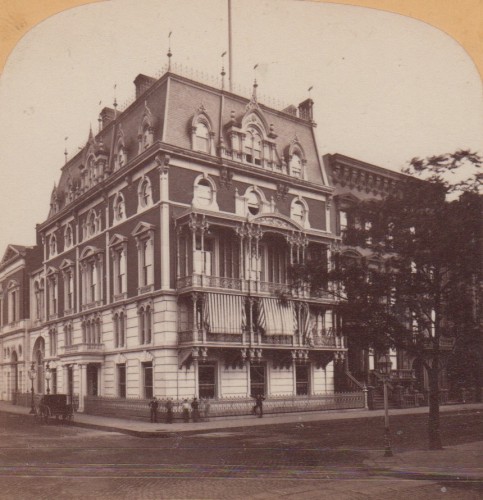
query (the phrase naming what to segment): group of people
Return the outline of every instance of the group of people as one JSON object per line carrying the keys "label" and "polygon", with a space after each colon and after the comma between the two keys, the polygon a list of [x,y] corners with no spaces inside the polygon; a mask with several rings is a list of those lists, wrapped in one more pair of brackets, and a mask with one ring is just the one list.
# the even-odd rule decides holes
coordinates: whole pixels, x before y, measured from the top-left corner
{"label": "group of people", "polygon": [[[194,396],[190,404],[187,398],[183,400],[182,407],[183,422],[188,423],[191,417],[193,422],[198,422],[201,420],[200,409],[200,401]],[[252,413],[260,418],[263,417],[263,402],[266,398],[261,394],[257,394],[256,396],[252,396],[255,400],[255,405],[253,406]],[[149,403],[150,411],[150,418],[152,423],[158,423],[158,418],[159,402],[154,396]],[[173,423],[173,411],[174,403],[170,397],[165,403],[166,417],[166,423],[170,424]],[[209,402],[204,402],[204,409],[205,417],[207,416],[209,408]]]}
{"label": "group of people", "polygon": [[[182,410],[183,420],[185,423],[189,422],[191,416],[193,422],[198,422],[201,420],[200,411],[200,402],[195,396],[191,402],[191,403],[185,398],[182,404]],[[158,423],[159,402],[154,396],[149,403],[150,411],[150,418],[152,423]],[[170,424],[173,423],[173,412],[174,404],[170,397],[165,403],[166,417],[166,423]],[[205,413],[207,413],[207,409],[205,407]]]}

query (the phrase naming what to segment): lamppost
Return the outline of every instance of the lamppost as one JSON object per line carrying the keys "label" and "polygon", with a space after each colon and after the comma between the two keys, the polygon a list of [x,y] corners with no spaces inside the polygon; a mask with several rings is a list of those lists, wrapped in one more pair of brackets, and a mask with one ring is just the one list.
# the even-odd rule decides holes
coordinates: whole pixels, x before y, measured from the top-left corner
{"label": "lamppost", "polygon": [[390,378],[391,370],[392,363],[389,355],[386,354],[380,357],[378,361],[377,366],[378,370],[381,375],[383,380],[384,394],[385,427],[384,434],[384,444],[385,450],[384,457],[392,457],[393,453],[391,448],[390,435],[389,421],[388,402],[388,391],[387,386]]}
{"label": "lamppost", "polygon": [[47,383],[47,395],[51,394],[50,393],[50,383],[49,385],[52,376],[49,365],[49,362],[47,362],[46,367],[45,375],[45,379]]}
{"label": "lamppost", "polygon": [[30,370],[28,372],[28,376],[31,381],[31,409],[29,413],[31,414],[35,414],[34,401],[34,380],[36,377],[35,362],[33,362],[32,361]]}

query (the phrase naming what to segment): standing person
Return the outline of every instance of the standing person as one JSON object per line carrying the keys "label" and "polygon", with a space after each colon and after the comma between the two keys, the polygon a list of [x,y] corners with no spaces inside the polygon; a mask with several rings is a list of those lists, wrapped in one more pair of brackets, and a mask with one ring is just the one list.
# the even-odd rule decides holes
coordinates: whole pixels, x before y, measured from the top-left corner
{"label": "standing person", "polygon": [[166,420],[168,424],[171,424],[173,421],[173,403],[170,397],[168,399],[165,405],[166,411]]}
{"label": "standing person", "polygon": [[158,417],[157,412],[158,414],[158,402],[157,400],[154,396],[149,403],[150,411],[150,419],[151,423],[157,423]]}
{"label": "standing person", "polygon": [[259,418],[263,418],[263,402],[266,398],[260,393],[256,395],[255,401],[255,405],[253,408],[253,414],[257,415],[256,414],[258,408]]}
{"label": "standing person", "polygon": [[185,423],[188,423],[189,422],[190,412],[190,404],[189,404],[187,399],[186,398],[183,402],[182,406],[183,414],[183,419]]}
{"label": "standing person", "polygon": [[191,405],[192,410],[193,422],[198,422],[200,421],[199,402],[196,397],[194,397],[192,402]]}

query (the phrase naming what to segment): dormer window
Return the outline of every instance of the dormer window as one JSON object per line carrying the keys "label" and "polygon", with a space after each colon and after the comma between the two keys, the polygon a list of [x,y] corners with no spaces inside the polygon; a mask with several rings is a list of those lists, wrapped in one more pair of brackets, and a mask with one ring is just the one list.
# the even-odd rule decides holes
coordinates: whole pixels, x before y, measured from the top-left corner
{"label": "dormer window", "polygon": [[247,194],[247,204],[248,212],[253,215],[257,215],[260,211],[260,209],[261,201],[259,196],[256,192],[252,191]]}
{"label": "dormer window", "polygon": [[246,135],[244,145],[245,161],[248,163],[252,163],[259,166],[261,165],[262,149],[262,140],[260,135],[257,131],[253,130],[249,130]]}
{"label": "dormer window", "polygon": [[126,215],[125,208],[125,203],[123,195],[120,192],[116,197],[114,201],[113,209],[114,211],[114,220],[116,221],[120,221],[124,219],[125,219]]}
{"label": "dormer window", "polygon": [[302,175],[302,162],[301,157],[297,154],[293,154],[291,159],[290,162],[290,171],[292,176],[299,177],[299,179]]}
{"label": "dormer window", "polygon": [[141,153],[147,149],[153,144],[154,140],[154,121],[153,116],[146,101],[140,126],[138,130],[139,153]]}
{"label": "dormer window", "polygon": [[139,206],[143,208],[152,205],[152,190],[150,181],[148,177],[143,177],[139,183],[138,194],[138,198]]}
{"label": "dormer window", "polygon": [[210,152],[209,149],[210,142],[209,135],[209,130],[207,126],[203,123],[199,123],[196,125],[195,140],[195,150],[196,150],[208,153]]}

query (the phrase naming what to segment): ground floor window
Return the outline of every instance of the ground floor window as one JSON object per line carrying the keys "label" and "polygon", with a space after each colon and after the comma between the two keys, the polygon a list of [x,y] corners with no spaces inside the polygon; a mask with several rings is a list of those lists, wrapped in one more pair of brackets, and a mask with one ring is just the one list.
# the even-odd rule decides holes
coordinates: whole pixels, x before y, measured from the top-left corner
{"label": "ground floor window", "polygon": [[216,367],[213,365],[199,365],[198,370],[198,389],[200,398],[216,398]]}
{"label": "ground floor window", "polygon": [[118,366],[117,364],[118,384],[118,396],[121,398],[126,398],[126,365],[124,364],[119,364]]}
{"label": "ground floor window", "polygon": [[58,390],[57,371],[55,368],[50,370],[51,374],[51,393],[53,394],[57,394]]}
{"label": "ground floor window", "polygon": [[296,395],[309,395],[309,365],[296,365]]}
{"label": "ground floor window", "polygon": [[148,399],[152,398],[154,393],[153,388],[153,370],[152,361],[147,363],[143,363],[143,370],[144,392],[144,397]]}
{"label": "ground floor window", "polygon": [[264,365],[250,365],[250,394],[253,396],[260,394],[264,395],[266,392],[266,373]]}

